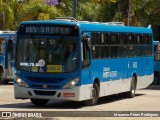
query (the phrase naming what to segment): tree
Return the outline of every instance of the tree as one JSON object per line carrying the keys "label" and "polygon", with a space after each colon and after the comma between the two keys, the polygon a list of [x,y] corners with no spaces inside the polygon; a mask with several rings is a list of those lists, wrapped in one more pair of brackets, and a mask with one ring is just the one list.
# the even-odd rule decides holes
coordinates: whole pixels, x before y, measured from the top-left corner
{"label": "tree", "polygon": [[[17,4],[17,0],[0,0],[0,10],[1,24],[2,22],[2,14],[4,14],[3,21],[3,27],[5,27],[5,29],[16,30],[18,26],[21,21],[30,20],[47,20],[52,19],[55,17],[60,17],[58,16],[67,17],[71,17],[72,15],[73,4],[73,0],[24,0],[24,2],[18,3]],[[106,22],[117,21],[124,22],[127,26],[128,18],[128,12],[129,0],[77,0],[77,19],[80,20],[89,21]],[[160,10],[159,6],[160,4],[160,0],[130,0],[132,4],[131,3],[130,25],[133,26],[147,26],[151,24],[154,32],[156,35],[160,32],[157,29],[158,26],[160,26],[160,13],[159,15]],[[58,4],[50,4],[46,3],[47,1],[52,2],[58,2]],[[156,39],[158,39],[157,36]]]}
{"label": "tree", "polygon": [[51,19],[55,16],[57,15],[58,17],[59,13],[58,11],[55,7],[45,4],[44,1],[38,0],[29,0],[27,4],[24,5],[21,9],[21,14],[20,12],[21,16],[20,17],[21,21],[28,20],[47,20]]}
{"label": "tree", "polygon": [[4,15],[0,17],[2,18],[0,19],[4,19],[2,21],[4,22],[2,24],[4,25],[1,25],[5,27],[3,28],[4,30],[9,29],[13,29],[11,26],[13,25],[14,17],[14,13],[8,1],[6,1],[0,0],[0,11],[1,15]]}

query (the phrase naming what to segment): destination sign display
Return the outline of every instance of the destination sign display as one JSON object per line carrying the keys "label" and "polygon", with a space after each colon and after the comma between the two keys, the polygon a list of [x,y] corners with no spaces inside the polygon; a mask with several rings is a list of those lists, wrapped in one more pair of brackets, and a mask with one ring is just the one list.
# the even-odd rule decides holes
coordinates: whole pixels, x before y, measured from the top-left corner
{"label": "destination sign display", "polygon": [[69,36],[78,36],[78,28],[74,26],[67,26],[65,25],[61,26],[63,25],[57,26],[59,25],[54,26],[48,25],[22,25],[19,30],[20,34],[25,35],[35,35],[33,34],[38,35],[54,35]]}

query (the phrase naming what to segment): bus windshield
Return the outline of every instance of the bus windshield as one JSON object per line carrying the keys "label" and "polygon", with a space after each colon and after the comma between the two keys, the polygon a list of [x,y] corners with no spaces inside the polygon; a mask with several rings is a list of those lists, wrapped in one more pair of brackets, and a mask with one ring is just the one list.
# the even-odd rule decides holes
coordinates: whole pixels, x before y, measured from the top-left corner
{"label": "bus windshield", "polygon": [[78,65],[78,43],[76,38],[47,38],[33,37],[35,38],[29,37],[20,37],[17,43],[18,48],[17,55],[17,63],[16,63],[18,68],[25,71],[36,72],[51,73],[55,72],[59,73],[66,72],[70,72],[76,70],[76,69]]}

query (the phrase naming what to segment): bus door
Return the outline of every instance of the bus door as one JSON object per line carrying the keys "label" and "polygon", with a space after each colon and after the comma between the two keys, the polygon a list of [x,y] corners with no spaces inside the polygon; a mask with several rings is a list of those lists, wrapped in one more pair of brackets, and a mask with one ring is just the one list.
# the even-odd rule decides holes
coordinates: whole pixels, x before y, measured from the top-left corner
{"label": "bus door", "polygon": [[82,86],[84,84],[89,84],[91,83],[90,80],[91,75],[90,77],[91,74],[90,69],[90,62],[91,64],[90,57],[90,33],[88,32],[84,32],[82,36],[81,49],[81,53],[82,67],[82,71],[81,80],[82,78],[81,82]]}

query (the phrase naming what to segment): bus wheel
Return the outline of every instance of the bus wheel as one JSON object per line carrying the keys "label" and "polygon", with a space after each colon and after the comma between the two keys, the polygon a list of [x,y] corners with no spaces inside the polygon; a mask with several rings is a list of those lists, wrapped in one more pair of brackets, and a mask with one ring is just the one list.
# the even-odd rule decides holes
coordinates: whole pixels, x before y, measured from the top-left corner
{"label": "bus wheel", "polygon": [[47,104],[49,100],[47,99],[30,99],[33,104],[40,107],[41,106],[43,106]]}
{"label": "bus wheel", "polygon": [[158,85],[160,81],[160,77],[159,73],[155,73],[154,75],[154,79],[153,83],[154,85]]}
{"label": "bus wheel", "polygon": [[131,82],[131,84],[130,91],[129,91],[126,93],[127,97],[132,98],[135,96],[136,86],[135,77],[133,75]]}
{"label": "bus wheel", "polygon": [[99,97],[99,88],[97,84],[98,83],[94,83],[92,90],[92,98],[88,100],[85,101],[85,104],[89,106],[95,105],[98,101]]}

